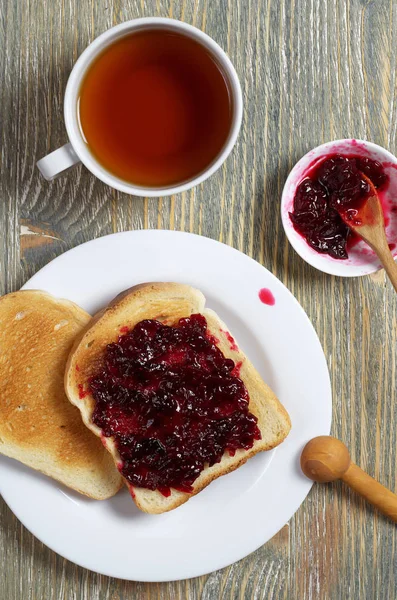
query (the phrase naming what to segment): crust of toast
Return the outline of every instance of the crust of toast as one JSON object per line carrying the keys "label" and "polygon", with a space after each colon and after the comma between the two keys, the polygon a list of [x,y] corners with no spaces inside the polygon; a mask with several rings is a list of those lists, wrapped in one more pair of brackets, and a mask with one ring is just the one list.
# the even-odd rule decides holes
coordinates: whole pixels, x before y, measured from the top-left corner
{"label": "crust of toast", "polygon": [[75,337],[89,322],[92,317],[72,302],[56,298],[42,291],[27,290],[9,294],[0,298],[0,453],[17,460],[57,480],[76,491],[95,499],[105,499],[114,495],[121,487],[122,480],[111,458],[98,439],[85,428],[78,410],[70,404],[65,394],[63,385],[65,365]]}
{"label": "crust of toast", "polygon": [[[250,398],[249,410],[258,417],[258,425],[263,438],[255,442],[250,450],[238,450],[233,457],[225,453],[220,463],[205,468],[195,482],[192,493],[185,493],[172,489],[170,497],[164,497],[160,492],[132,486],[125,480],[138,507],[145,512],[157,514],[174,509],[202,490],[215,479],[236,469],[260,451],[269,450],[281,443],[288,434],[291,426],[289,415],[270,388],[265,383],[229,333],[226,326],[213,311],[205,308],[205,298],[201,292],[189,286],[175,283],[148,283],[130,288],[118,296],[103,310],[95,316],[88,326],[76,340],[69,357],[65,375],[65,388],[70,401],[80,409],[84,423],[97,435],[101,437],[101,430],[91,421],[95,403],[86,385],[90,377],[96,373],[102,362],[105,349],[108,344],[117,340],[123,327],[131,328],[144,319],[156,319],[172,326],[181,318],[196,313],[202,313],[206,318],[209,332],[216,338],[218,347],[240,367],[240,376],[248,390]],[[113,439],[103,437],[103,443],[112,455],[116,464],[120,464],[120,458]],[[84,394],[78,393],[83,388]]]}

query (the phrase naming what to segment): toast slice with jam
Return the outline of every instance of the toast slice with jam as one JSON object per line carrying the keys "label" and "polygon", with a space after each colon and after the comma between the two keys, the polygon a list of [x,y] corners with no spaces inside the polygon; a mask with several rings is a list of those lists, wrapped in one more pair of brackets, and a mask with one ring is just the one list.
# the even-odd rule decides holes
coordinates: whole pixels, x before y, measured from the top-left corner
{"label": "toast slice with jam", "polygon": [[65,389],[71,403],[79,408],[84,422],[102,441],[111,454],[138,507],[147,513],[161,513],[174,509],[202,490],[213,480],[234,470],[260,451],[272,449],[284,440],[291,427],[288,413],[239,347],[226,326],[213,311],[205,308],[205,298],[201,292],[189,286],[176,283],[149,283],[136,286],[119,295],[109,306],[96,315],[74,345],[69,358],[65,376]]}

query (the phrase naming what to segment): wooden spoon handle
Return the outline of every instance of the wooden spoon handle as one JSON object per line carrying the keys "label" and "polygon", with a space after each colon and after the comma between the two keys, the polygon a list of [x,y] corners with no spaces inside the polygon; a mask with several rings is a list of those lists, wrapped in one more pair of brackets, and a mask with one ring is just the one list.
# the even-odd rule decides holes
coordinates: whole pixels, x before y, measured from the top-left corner
{"label": "wooden spoon handle", "polygon": [[365,226],[359,229],[364,231],[364,238],[377,255],[383,266],[394,288],[397,293],[397,265],[389,248],[384,228],[382,227],[377,227],[373,232],[370,227]]}
{"label": "wooden spoon handle", "polygon": [[352,462],[346,472],[342,475],[341,479],[355,491],[373,505],[380,511],[397,523],[397,495],[392,492],[378,482]]}
{"label": "wooden spoon handle", "polygon": [[378,257],[379,257],[386,272],[395,290],[397,291],[397,265],[393,258],[393,257],[388,247],[386,252],[378,253]]}

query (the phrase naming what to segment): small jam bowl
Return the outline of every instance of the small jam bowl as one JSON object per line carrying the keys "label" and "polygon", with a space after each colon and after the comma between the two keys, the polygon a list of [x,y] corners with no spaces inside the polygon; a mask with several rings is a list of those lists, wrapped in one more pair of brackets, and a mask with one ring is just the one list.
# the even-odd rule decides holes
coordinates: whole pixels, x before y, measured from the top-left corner
{"label": "small jam bowl", "polygon": [[308,152],[294,167],[286,180],[281,199],[281,214],[283,226],[289,241],[297,253],[310,265],[328,274],[347,277],[361,276],[375,272],[382,268],[380,261],[368,245],[360,239],[349,251],[349,258],[344,260],[335,259],[326,254],[321,254],[312,249],[301,235],[294,228],[289,215],[293,210],[293,202],[297,187],[305,177],[308,169],[328,156],[339,154],[346,156],[360,156],[367,157],[380,162],[389,178],[389,183],[386,189],[379,193],[385,214],[386,235],[394,257],[397,257],[397,158],[387,150],[373,143],[365,141],[352,139],[343,139],[325,143]]}

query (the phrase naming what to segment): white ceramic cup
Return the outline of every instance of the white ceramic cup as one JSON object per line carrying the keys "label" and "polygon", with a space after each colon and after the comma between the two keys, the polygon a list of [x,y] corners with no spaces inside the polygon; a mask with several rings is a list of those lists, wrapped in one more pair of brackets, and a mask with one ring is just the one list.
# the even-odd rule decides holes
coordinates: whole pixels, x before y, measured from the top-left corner
{"label": "white ceramic cup", "polygon": [[[241,124],[242,114],[242,92],[237,74],[229,58],[217,43],[199,29],[180,21],[166,18],[143,18],[125,22],[108,30],[97,38],[89,45],[76,62],[68,80],[64,100],[64,116],[69,142],[37,162],[37,166],[45,179],[51,180],[65,170],[81,162],[96,176],[105,183],[118,190],[133,195],[145,197],[154,197],[175,194],[189,189],[201,183],[216,171],[226,159],[235,144]],[[162,187],[146,187],[135,185],[115,176],[102,166],[91,153],[84,139],[79,124],[78,101],[80,84],[91,64],[102,51],[116,40],[132,32],[155,28],[175,31],[194,39],[210,52],[222,69],[227,79],[232,101],[232,116],[229,134],[223,148],[208,167],[196,176],[177,185]]]}

